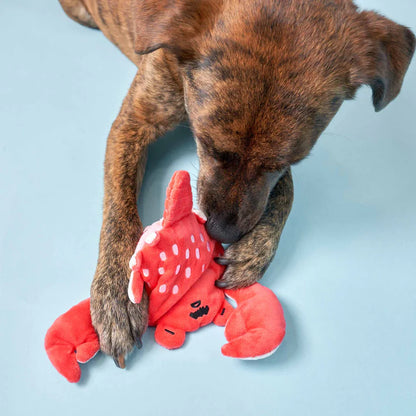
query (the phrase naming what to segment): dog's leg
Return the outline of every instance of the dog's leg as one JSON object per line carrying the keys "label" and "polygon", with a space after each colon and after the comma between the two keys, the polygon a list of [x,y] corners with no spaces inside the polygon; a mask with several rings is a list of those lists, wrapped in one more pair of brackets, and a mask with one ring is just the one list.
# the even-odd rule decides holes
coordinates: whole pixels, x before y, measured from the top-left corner
{"label": "dog's leg", "polygon": [[147,297],[144,293],[142,302],[137,305],[130,302],[127,290],[130,272],[128,263],[142,231],[142,227],[136,207],[137,190],[143,178],[147,148],[150,143],[178,123],[184,116],[183,102],[179,98],[183,94],[164,60],[148,56],[141,66],[125,99],[119,114],[114,123],[108,138],[105,161],[104,184],[104,200],[103,223],[101,231],[98,263],[91,289],[91,308],[92,322],[99,336],[101,350],[106,353],[112,355],[117,365],[124,368],[124,356],[133,348],[134,344],[141,345],[141,336],[147,325]]}
{"label": "dog's leg", "polygon": [[216,282],[217,286],[224,288],[238,288],[248,286],[259,280],[263,275],[272,260],[277,249],[281,234],[291,209],[293,198],[293,183],[290,168],[276,185],[272,191],[265,211],[259,222],[254,229],[237,242],[228,247],[223,257],[217,259],[218,264],[227,265],[226,270],[222,278]]}

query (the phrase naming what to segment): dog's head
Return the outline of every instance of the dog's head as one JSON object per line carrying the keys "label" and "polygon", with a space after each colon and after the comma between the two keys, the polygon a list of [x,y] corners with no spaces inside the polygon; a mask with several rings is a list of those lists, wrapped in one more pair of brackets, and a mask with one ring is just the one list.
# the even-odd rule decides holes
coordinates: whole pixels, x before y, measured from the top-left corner
{"label": "dog's head", "polygon": [[285,1],[261,0],[248,2],[239,0],[169,0],[155,2],[146,0],[139,3],[136,49],[138,53],[147,53],[160,48],[167,48],[177,57],[183,78],[186,107],[197,144],[200,167],[198,186],[200,208],[208,215],[207,230],[213,237],[223,242],[234,242],[254,227],[264,212],[270,191],[289,166],[305,158],[344,100],[353,98],[356,91],[361,85],[370,85],[373,91],[373,101],[376,111],[383,110],[398,94],[415,48],[415,37],[409,29],[373,12],[360,12],[353,3],[347,0],[299,0]]}

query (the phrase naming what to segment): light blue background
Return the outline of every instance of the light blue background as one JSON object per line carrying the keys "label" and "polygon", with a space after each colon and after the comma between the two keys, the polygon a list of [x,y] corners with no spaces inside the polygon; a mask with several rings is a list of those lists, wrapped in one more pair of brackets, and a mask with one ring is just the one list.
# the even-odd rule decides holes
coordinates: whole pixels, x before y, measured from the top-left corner
{"label": "light blue background", "polygon": [[[145,336],[143,350],[132,354],[126,371],[118,370],[110,358],[100,355],[84,367],[81,384],[69,385],[51,366],[43,349],[43,334],[58,315],[88,295],[96,261],[103,191],[103,160],[106,136],[136,69],[97,31],[88,30],[68,20],[55,0],[1,0],[0,5],[0,290],[1,356],[0,415],[96,415],[131,414],[158,415],[412,415],[416,414],[416,131],[416,63],[410,69],[400,98],[378,115],[370,105],[370,89],[362,89],[355,101],[346,103],[307,159],[294,169],[295,203],[277,254],[263,281],[279,295],[287,317],[287,337],[277,354],[262,362],[243,362],[223,357],[219,351],[224,339],[222,328],[211,326],[190,335],[184,347],[172,353],[155,344],[152,329]],[[170,177],[176,169],[189,169],[196,178],[198,164],[189,128],[182,127],[152,147],[140,207],[145,224],[161,216],[165,190]],[[414,0],[360,0],[359,5],[379,10],[390,17],[415,29],[416,9]]]}

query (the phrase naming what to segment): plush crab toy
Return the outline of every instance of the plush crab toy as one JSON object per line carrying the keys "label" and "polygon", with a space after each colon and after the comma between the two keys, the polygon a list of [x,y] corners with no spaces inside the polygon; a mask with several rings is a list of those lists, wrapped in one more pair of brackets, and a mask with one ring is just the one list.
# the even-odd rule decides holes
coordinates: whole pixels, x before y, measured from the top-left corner
{"label": "plush crab toy", "polygon": [[[282,308],[274,292],[257,283],[247,288],[231,290],[217,288],[215,281],[220,279],[225,268],[214,261],[215,257],[223,255],[222,245],[208,236],[204,224],[206,220],[202,214],[192,211],[192,196],[189,173],[177,170],[169,184],[163,218],[145,229],[130,260],[131,274],[128,289],[129,298],[134,303],[140,303],[144,289],[149,294],[149,326],[156,326],[155,335],[156,342],[168,349],[180,348],[184,343],[186,334],[210,323],[225,327],[225,335],[228,342],[220,349],[225,356],[246,359],[263,358],[273,353],[282,342],[285,332],[285,322]],[[99,350],[99,341],[91,321],[89,299],[86,299],[58,318],[47,332],[45,340],[45,347],[50,360],[57,370],[71,382],[79,381],[81,373],[78,363],[88,362]],[[238,307],[233,308],[226,297],[233,299]]]}

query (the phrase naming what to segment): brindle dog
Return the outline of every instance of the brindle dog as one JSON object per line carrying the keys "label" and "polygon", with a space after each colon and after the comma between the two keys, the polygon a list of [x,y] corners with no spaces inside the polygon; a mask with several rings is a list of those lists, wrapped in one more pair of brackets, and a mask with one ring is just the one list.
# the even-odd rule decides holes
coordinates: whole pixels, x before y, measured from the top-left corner
{"label": "brindle dog", "polygon": [[93,323],[99,335],[102,351],[113,356],[117,365],[124,368],[124,357],[140,340],[147,323],[147,298],[136,307],[127,298],[128,261],[142,229],[136,206],[137,192],[142,182],[148,145],[187,118],[195,136],[200,164],[198,183],[199,205],[208,217],[207,230],[216,239],[231,244],[219,262],[228,266],[223,278],[217,283],[222,287],[246,286],[260,279],[272,259],[292,204],[293,190],[290,166],[306,156],[345,99],[351,99],[362,84],[372,86],[375,111],[381,110],[397,96],[415,48],[415,37],[410,30],[374,12],[359,11],[351,0],[60,0],[62,7],[71,18],[84,25],[100,29],[139,68],[109,135],[105,158],[104,207],[98,264],[91,290],[91,308]]}

